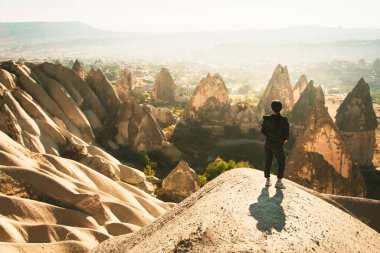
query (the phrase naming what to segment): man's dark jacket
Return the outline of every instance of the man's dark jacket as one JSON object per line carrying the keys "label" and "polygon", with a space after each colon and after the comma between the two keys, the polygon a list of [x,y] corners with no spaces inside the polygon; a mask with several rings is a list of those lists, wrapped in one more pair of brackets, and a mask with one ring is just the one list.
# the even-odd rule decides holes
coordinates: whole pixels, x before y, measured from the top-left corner
{"label": "man's dark jacket", "polygon": [[287,118],[281,115],[273,114],[272,115],[263,117],[264,120],[262,126],[261,133],[263,133],[266,137],[266,142],[269,144],[283,144],[285,140],[288,140],[289,136],[289,124]]}

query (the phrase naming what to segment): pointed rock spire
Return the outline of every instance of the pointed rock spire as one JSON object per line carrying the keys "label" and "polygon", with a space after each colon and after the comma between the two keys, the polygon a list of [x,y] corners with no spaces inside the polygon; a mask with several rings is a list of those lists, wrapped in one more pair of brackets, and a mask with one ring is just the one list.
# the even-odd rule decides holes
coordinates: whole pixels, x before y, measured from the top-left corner
{"label": "pointed rock spire", "polygon": [[73,63],[72,69],[79,74],[79,75],[84,81],[85,75],[84,77],[84,72],[82,67],[81,64],[78,59],[76,59],[74,65]]}
{"label": "pointed rock spire", "polygon": [[154,103],[164,104],[168,104],[176,102],[175,101],[175,92],[176,88],[173,80],[167,68],[161,68],[161,69],[154,82],[151,95],[151,98]]}
{"label": "pointed rock spire", "polygon": [[289,113],[292,108],[294,103],[293,90],[291,85],[289,76],[287,66],[283,66],[279,64],[274,71],[270,80],[257,106],[260,118],[266,114],[270,114],[270,105],[273,100],[277,99],[281,101],[283,105],[283,109],[281,113],[285,114]]}
{"label": "pointed rock spire", "polygon": [[308,84],[308,81],[306,75],[302,74],[296,84],[293,88],[293,90],[294,102],[296,103],[300,97],[302,93]]}
{"label": "pointed rock spire", "polygon": [[337,111],[336,120],[336,124],[341,131],[348,146],[353,160],[361,166],[366,166],[371,165],[375,150],[376,136],[375,132],[378,125],[377,119],[374,110],[369,88],[368,84],[366,83],[364,79],[360,79],[357,84],[344,100]]}

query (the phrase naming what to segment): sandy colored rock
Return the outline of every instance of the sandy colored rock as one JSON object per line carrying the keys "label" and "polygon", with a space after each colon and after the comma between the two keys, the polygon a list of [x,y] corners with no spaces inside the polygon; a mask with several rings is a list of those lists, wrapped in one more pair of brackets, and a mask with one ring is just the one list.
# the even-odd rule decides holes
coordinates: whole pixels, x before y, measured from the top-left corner
{"label": "sandy colored rock", "polygon": [[173,170],[169,173],[167,177],[165,177],[162,183],[162,197],[171,201],[178,202],[182,201],[196,191],[200,189],[200,182],[198,177],[194,170],[190,168],[188,164],[184,161],[182,159]]}
{"label": "sandy colored rock", "polygon": [[[226,87],[224,82],[219,74],[212,75],[208,74],[207,77],[203,78],[195,89],[192,96],[185,109],[183,114],[183,118],[187,121],[199,121],[197,116],[201,113],[197,112],[203,107],[222,106],[228,104],[228,91]],[[213,117],[218,118],[218,114]]]}
{"label": "sandy colored rock", "polygon": [[175,102],[175,95],[176,87],[174,82],[167,68],[161,68],[161,69],[154,82],[151,94],[151,98],[154,103],[163,104],[171,104]]}
{"label": "sandy colored rock", "polygon": [[380,235],[375,231],[354,217],[319,198],[317,193],[308,192],[298,185],[287,180],[283,180],[288,188],[284,190],[277,190],[273,187],[264,187],[263,172],[251,169],[234,169],[223,174],[192,195],[156,221],[132,235],[125,235],[107,240],[91,251],[92,253],[121,252],[151,253],[156,252],[265,252],[269,250],[273,252],[374,252],[380,251],[379,241]]}
{"label": "sandy colored rock", "polygon": [[270,109],[270,105],[272,101],[277,99],[282,102],[283,107],[282,114],[286,114],[290,112],[294,104],[293,90],[291,85],[289,76],[287,66],[283,66],[279,64],[274,71],[272,76],[257,106],[259,114],[259,118],[261,119],[263,115],[271,114]]}
{"label": "sandy colored rock", "polygon": [[76,59],[72,67],[73,70],[84,80],[85,78],[83,69],[81,65],[81,64],[78,59]]}
{"label": "sandy colored rock", "polygon": [[116,82],[115,85],[115,89],[118,95],[118,96],[122,102],[126,101],[128,97],[132,95],[134,87],[132,75],[131,71],[127,68],[124,68],[124,69],[119,78]]}
{"label": "sandy colored rock", "polygon": [[14,74],[10,73],[9,72],[5,70],[0,68],[0,83],[4,85],[6,88],[10,90],[16,87],[15,81],[15,77],[16,78]]}
{"label": "sandy colored rock", "polygon": [[296,103],[300,97],[302,93],[307,86],[308,85],[308,81],[306,75],[302,74],[297,82],[293,88],[294,103]]}
{"label": "sandy colored rock", "polygon": [[325,99],[323,91],[321,86],[315,87],[313,81],[310,81],[301,96],[297,101],[292,110],[288,116],[288,120],[290,125],[291,138],[293,142],[299,135],[303,133],[304,129],[306,128],[311,114],[315,107],[324,107],[325,103]]}
{"label": "sandy colored rock", "polygon": [[116,124],[117,132],[115,138],[116,143],[120,145],[125,146],[133,150],[141,152],[159,148],[165,140],[164,134],[156,121],[150,113],[148,109],[137,104],[133,98],[129,97],[120,107],[116,117]]}
{"label": "sandy colored rock", "polygon": [[366,187],[360,169],[353,163],[348,149],[338,129],[333,122],[324,104],[317,104],[311,112],[308,121],[304,130],[298,137],[290,153],[286,164],[285,177],[314,190],[325,193],[350,196],[365,197],[366,193]]}
{"label": "sandy colored rock", "polygon": [[165,107],[161,108],[156,107],[149,105],[146,106],[149,111],[156,120],[162,129],[167,127],[173,124],[175,124],[176,121],[173,114],[171,110]]}
{"label": "sandy colored rock", "polygon": [[361,166],[371,166],[374,155],[376,146],[376,131],[378,124],[372,101],[368,84],[361,78],[357,84],[344,100],[337,111],[336,118],[336,123],[348,145],[349,150],[353,161],[357,163]]}
{"label": "sandy colored rock", "polygon": [[109,117],[113,117],[117,112],[121,103],[121,102],[115,90],[112,85],[107,78],[100,69],[95,71],[92,67],[86,78],[86,81],[93,90],[101,102],[104,107],[107,111]]}

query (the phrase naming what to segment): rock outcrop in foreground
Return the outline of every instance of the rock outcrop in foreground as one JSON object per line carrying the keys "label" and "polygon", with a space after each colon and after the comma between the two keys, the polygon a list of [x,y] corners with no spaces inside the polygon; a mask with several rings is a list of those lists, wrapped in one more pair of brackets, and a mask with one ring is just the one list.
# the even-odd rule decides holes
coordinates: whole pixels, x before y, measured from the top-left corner
{"label": "rock outcrop in foreground", "polygon": [[151,95],[152,102],[159,104],[171,104],[175,102],[175,93],[176,87],[174,82],[167,68],[161,68],[160,72],[159,73],[154,82],[152,90]]}
{"label": "rock outcrop in foreground", "polygon": [[[302,95],[291,115],[299,118],[300,125],[305,126],[303,131],[299,134],[295,143],[287,160],[285,175],[288,178],[304,186],[323,193],[351,196],[365,197],[366,193],[366,187],[360,169],[353,163],[347,146],[337,127],[332,120],[324,103],[324,98],[322,90],[309,85]],[[299,107],[307,98],[311,98],[312,106]],[[316,96],[308,97],[313,94]]]}
{"label": "rock outcrop in foreground", "polygon": [[[100,149],[92,146],[87,147],[90,153],[96,154],[97,161],[93,161],[94,169],[78,162],[53,155],[32,152],[22,146],[0,131],[0,226],[0,252],[23,252],[34,253],[45,252],[42,248],[49,249],[53,252],[86,252],[102,241],[113,236],[134,232],[138,230],[166,212],[172,205],[161,201],[155,198],[134,186],[145,181],[145,175],[138,171],[122,164],[111,156]],[[113,167],[113,173],[122,181],[114,181],[97,170]]]}
{"label": "rock outcrop in foreground", "polygon": [[273,100],[279,100],[282,102],[283,106],[282,114],[287,114],[292,108],[294,104],[293,90],[291,85],[288,71],[287,66],[282,66],[279,64],[274,71],[270,80],[265,90],[263,95],[260,100],[257,107],[259,114],[260,120],[263,115],[271,113],[270,109],[270,105]]}
{"label": "rock outcrop in foreground", "polygon": [[376,131],[378,124],[374,110],[368,84],[362,79],[361,79],[345,99],[338,109],[336,116],[336,124],[341,131],[343,137],[347,143],[351,155],[354,162],[358,163],[361,166],[371,166],[376,146]]}
{"label": "rock outcrop in foreground", "polygon": [[322,252],[380,252],[380,234],[375,231],[354,217],[319,198],[317,193],[308,192],[296,184],[286,180],[287,190],[277,190],[273,187],[265,188],[262,172],[251,169],[235,169],[221,175],[167,213],[148,226],[131,235],[126,235],[110,239],[100,244],[92,253],[121,252],[151,253],[156,252]]}

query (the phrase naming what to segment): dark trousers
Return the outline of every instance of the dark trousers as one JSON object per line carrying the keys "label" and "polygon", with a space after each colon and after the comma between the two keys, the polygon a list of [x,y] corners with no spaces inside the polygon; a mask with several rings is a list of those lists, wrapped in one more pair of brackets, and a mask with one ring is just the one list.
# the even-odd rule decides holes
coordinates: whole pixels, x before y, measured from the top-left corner
{"label": "dark trousers", "polygon": [[273,155],[276,157],[278,164],[278,170],[277,177],[278,179],[282,179],[284,174],[285,166],[285,157],[283,144],[274,144],[266,143],[265,146],[265,167],[264,174],[266,178],[270,178],[270,170],[272,165]]}

